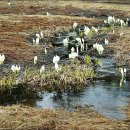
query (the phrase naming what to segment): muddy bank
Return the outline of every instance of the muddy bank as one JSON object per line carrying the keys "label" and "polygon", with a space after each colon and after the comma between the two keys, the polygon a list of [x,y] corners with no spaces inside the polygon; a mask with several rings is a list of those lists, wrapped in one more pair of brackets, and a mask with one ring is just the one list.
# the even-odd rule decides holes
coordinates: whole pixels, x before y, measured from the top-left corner
{"label": "muddy bank", "polygon": [[42,129],[47,130],[55,129],[60,130],[66,130],[70,129],[75,130],[90,130],[95,129],[93,130],[108,129],[128,130],[129,126],[128,122],[122,121],[110,120],[93,111],[88,108],[79,108],[74,111],[76,112],[69,112],[62,110],[54,110],[42,109],[34,108],[23,106],[13,106],[11,107],[0,107],[1,116],[0,117],[0,128],[4,129],[8,128],[13,129],[18,129],[25,130],[29,129],[40,130]]}

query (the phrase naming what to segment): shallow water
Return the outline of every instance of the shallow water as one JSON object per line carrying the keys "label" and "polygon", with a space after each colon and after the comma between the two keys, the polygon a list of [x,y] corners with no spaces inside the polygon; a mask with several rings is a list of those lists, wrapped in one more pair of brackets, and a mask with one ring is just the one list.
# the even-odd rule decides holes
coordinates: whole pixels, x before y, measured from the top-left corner
{"label": "shallow water", "polygon": [[83,92],[75,93],[64,93],[60,95],[58,95],[55,93],[49,93],[45,92],[41,93],[41,97],[43,97],[39,100],[37,100],[36,105],[37,107],[48,108],[56,109],[57,108],[64,108],[71,111],[72,110],[77,106],[84,106],[88,105],[89,106],[93,109],[109,118],[121,120],[126,118],[126,116],[121,108],[127,106],[130,101],[130,82],[126,82],[123,87],[120,87],[119,82],[117,81],[106,82],[104,81],[96,81],[95,85],[91,85],[84,90]]}

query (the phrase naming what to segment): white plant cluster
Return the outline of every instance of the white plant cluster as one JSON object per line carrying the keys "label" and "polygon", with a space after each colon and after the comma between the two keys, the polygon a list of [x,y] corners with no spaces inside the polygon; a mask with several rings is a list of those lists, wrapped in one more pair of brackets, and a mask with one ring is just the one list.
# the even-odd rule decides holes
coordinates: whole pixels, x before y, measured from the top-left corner
{"label": "white plant cluster", "polygon": [[[19,73],[19,72],[21,68],[19,64],[19,66],[17,65],[13,65],[12,64],[11,69],[15,74]],[[0,65],[2,65],[4,63],[5,59],[5,55],[4,54],[0,54]]]}
{"label": "white plant cluster", "polygon": [[34,56],[34,65],[37,64],[38,57],[36,56]]}
{"label": "white plant cluster", "polygon": [[126,83],[126,75],[127,69],[123,67],[119,67],[119,70],[121,74],[120,87],[125,83]]}
{"label": "white plant cluster", "polygon": [[77,21],[76,23],[75,21],[73,24],[73,29],[77,29],[76,28],[78,25]]}
{"label": "white plant cluster", "polygon": [[45,66],[43,64],[42,67],[40,69],[40,75],[42,76],[44,74],[45,70]]}
{"label": "white plant cluster", "polygon": [[62,41],[65,48],[68,48],[69,40],[68,36],[67,38],[63,39],[63,41]]}
{"label": "white plant cluster", "polygon": [[109,43],[108,39],[105,39],[105,45],[108,45]]}
{"label": "white plant cluster", "polygon": [[126,70],[127,72],[126,68],[120,67],[119,69],[122,77],[124,77],[122,78],[126,77]]}
{"label": "white plant cluster", "polygon": [[[79,54],[78,49],[80,46],[80,50],[82,53],[85,49],[83,48],[85,47],[84,43],[84,39],[77,36],[75,39],[76,45],[75,43],[75,47],[77,47],[77,54]],[[70,42],[68,36],[62,40],[63,46],[68,49],[69,43]],[[79,24],[75,22],[74,21],[73,26],[74,32],[75,30],[78,25]],[[88,31],[89,32],[89,28],[85,27],[84,30],[85,32],[85,30]],[[87,35],[87,32],[86,33]],[[87,48],[87,47],[86,46],[86,48]],[[88,29],[88,30],[87,30],[87,29]]]}
{"label": "white plant cluster", "polygon": [[[75,45],[76,49],[76,52],[71,51],[70,55],[69,53],[69,58],[74,58],[78,56],[79,54],[79,48],[81,53],[82,52],[86,50],[87,52],[87,47],[88,49],[87,44],[85,46],[84,42],[84,38],[82,37],[77,36],[75,39],[76,43]],[[82,32],[85,36],[89,36],[90,31],[91,32],[98,33],[98,29],[97,28],[93,26],[90,28],[88,26],[84,26],[84,28]],[[63,46],[68,49],[69,43],[70,42],[68,36],[62,40]],[[78,25],[78,23],[74,22],[72,26],[73,30],[73,32],[75,32]]]}
{"label": "white plant cluster", "polygon": [[[58,63],[60,59],[60,57],[56,55],[56,56],[53,57],[53,62],[55,65],[55,70],[57,71],[61,70],[61,69],[58,64]],[[12,72],[16,74],[18,74],[20,72],[21,68],[21,66],[19,65],[12,65],[11,68]],[[0,54],[0,64],[4,64],[3,63],[5,59],[5,55],[4,54]],[[44,74],[45,70],[45,66],[43,65],[42,65],[39,71],[40,71],[40,75],[42,76]],[[34,56],[34,64],[37,64],[37,58],[38,60],[37,56]]]}
{"label": "white plant cluster", "polygon": [[20,64],[19,66],[17,65],[13,65],[12,64],[11,69],[15,74],[18,74],[19,73],[21,69]]}
{"label": "white plant cluster", "polygon": [[[83,30],[84,35],[88,36],[91,30],[92,31],[96,33],[98,33],[98,29],[97,28],[93,26],[90,28],[86,26],[84,26],[84,32]],[[74,22],[73,25],[73,29],[75,30],[78,25],[78,23]]]}
{"label": "white plant cluster", "polygon": [[70,60],[71,59],[76,59],[74,58],[78,57],[78,53],[76,53],[74,47],[71,48],[71,53],[69,55]]}
{"label": "white plant cluster", "polygon": [[85,26],[84,27],[84,35],[86,35],[86,37],[89,33],[91,29],[89,27]]}
{"label": "white plant cluster", "polygon": [[0,54],[0,65],[3,64],[3,63],[5,59],[5,55],[4,54]]}
{"label": "white plant cluster", "polygon": [[36,36],[37,37],[32,39],[33,44],[38,45],[39,45],[40,41],[41,38],[42,40],[43,36],[43,32],[41,30],[40,32],[35,34]]}
{"label": "white plant cluster", "polygon": [[84,35],[87,36],[91,33],[90,32],[98,33],[98,29],[97,28],[93,26],[90,28],[86,26],[84,26]]}
{"label": "white plant cluster", "polygon": [[93,45],[93,48],[97,50],[99,54],[103,54],[104,49],[102,45],[97,43]]}
{"label": "white plant cluster", "polygon": [[79,45],[80,46],[80,50],[82,53],[85,49],[84,48],[85,44],[84,46],[84,39],[82,38],[77,37],[76,39],[77,43],[76,47],[77,45],[77,54],[79,54],[78,49]]}
{"label": "white plant cluster", "polygon": [[98,33],[98,29],[96,27],[92,26],[91,30],[92,30],[96,33]]}
{"label": "white plant cluster", "polygon": [[116,26],[117,25],[123,27],[127,27],[128,25],[129,18],[128,20],[127,18],[125,22],[124,20],[118,18],[117,20],[114,16],[108,16],[107,20],[104,20],[104,23],[107,23],[111,26]]}
{"label": "white plant cluster", "polygon": [[56,56],[53,57],[53,62],[55,65],[55,70],[57,71],[61,70],[61,69],[58,64],[59,60],[60,62],[60,57],[56,55]]}

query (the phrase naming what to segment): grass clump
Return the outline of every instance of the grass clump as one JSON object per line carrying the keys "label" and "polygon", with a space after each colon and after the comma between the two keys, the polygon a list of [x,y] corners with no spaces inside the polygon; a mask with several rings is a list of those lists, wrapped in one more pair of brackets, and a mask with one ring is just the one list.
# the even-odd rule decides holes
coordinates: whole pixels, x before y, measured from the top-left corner
{"label": "grass clump", "polygon": [[84,58],[85,63],[88,65],[91,63],[91,57],[89,55],[85,55]]}
{"label": "grass clump", "polygon": [[[87,61],[86,63],[88,64],[81,64],[80,61],[74,60],[74,61],[72,60],[70,64],[61,66],[61,70],[57,71],[53,68],[50,69],[45,71],[46,72],[42,75],[39,74],[39,70],[35,70],[30,68],[26,68],[22,75],[19,79],[18,84],[22,84],[24,87],[25,88],[39,89],[39,88],[43,90],[49,90],[54,91],[52,90],[58,91],[75,90],[79,90],[83,88],[83,86],[89,83],[90,79],[94,78],[96,76],[94,71],[90,64],[89,63],[91,59],[90,58],[86,56]],[[16,82],[17,76],[16,79],[12,76],[9,77],[3,78],[0,81],[1,83],[2,81],[1,88],[2,90],[10,88],[10,89],[14,87],[15,86],[16,88]]]}
{"label": "grass clump", "polygon": [[96,76],[94,72],[93,68],[85,64],[81,64],[80,62],[76,61],[71,61],[71,63],[69,65],[61,66],[61,70],[60,71],[56,71],[53,69],[51,69],[45,73],[45,74],[41,76],[38,74],[33,77],[30,77],[30,78],[27,83],[29,85],[40,86],[40,88],[50,90],[65,91],[69,89],[70,90],[78,90],[82,89],[83,86],[88,83],[89,80]]}
{"label": "grass clump", "polygon": [[14,75],[9,75],[11,76],[1,78],[0,81],[0,91],[8,90],[12,90],[11,89],[16,87],[18,84],[18,80],[16,76]]}

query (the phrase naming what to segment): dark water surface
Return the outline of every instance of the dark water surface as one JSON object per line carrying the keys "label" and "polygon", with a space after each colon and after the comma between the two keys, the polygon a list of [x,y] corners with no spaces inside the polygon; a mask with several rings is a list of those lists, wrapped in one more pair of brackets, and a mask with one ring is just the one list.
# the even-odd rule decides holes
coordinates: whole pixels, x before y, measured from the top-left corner
{"label": "dark water surface", "polygon": [[53,93],[49,93],[45,92],[41,93],[41,99],[36,101],[35,107],[50,108],[54,109],[59,108],[64,108],[68,110],[72,110],[77,106],[84,106],[88,105],[89,106],[93,109],[109,118],[121,120],[126,118],[126,116],[121,108],[127,106],[130,101],[130,82],[126,82],[124,86],[122,87],[121,88],[118,81],[104,82],[106,81],[96,81],[96,84],[88,87],[82,92],[76,93],[64,93],[60,95],[57,95],[54,91]]}

